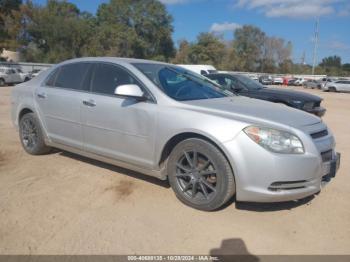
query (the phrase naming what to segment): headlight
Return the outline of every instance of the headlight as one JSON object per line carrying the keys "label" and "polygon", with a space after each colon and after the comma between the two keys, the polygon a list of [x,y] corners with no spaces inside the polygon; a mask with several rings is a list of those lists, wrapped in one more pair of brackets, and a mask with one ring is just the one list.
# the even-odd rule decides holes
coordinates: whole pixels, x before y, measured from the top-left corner
{"label": "headlight", "polygon": [[264,148],[268,150],[276,153],[291,154],[303,154],[305,151],[302,143],[300,139],[296,136],[288,132],[269,128],[253,126],[250,126],[244,129],[244,131],[252,140]]}
{"label": "headlight", "polygon": [[314,106],[314,102],[306,102],[303,107],[304,110],[312,110]]}
{"label": "headlight", "polygon": [[295,107],[300,108],[303,106],[303,101],[297,100],[293,100],[291,101],[290,101]]}

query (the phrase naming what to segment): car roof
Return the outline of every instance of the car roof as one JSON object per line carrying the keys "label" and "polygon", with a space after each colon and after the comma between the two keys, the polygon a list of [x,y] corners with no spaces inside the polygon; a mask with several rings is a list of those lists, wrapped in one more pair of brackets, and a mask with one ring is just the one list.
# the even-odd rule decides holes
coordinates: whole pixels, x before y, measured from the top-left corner
{"label": "car roof", "polygon": [[85,57],[83,58],[76,58],[64,61],[65,62],[59,63],[61,64],[65,64],[79,62],[103,62],[122,63],[128,64],[139,63],[155,64],[159,64],[170,65],[168,64],[163,62],[157,61],[148,60],[131,58],[110,57]]}

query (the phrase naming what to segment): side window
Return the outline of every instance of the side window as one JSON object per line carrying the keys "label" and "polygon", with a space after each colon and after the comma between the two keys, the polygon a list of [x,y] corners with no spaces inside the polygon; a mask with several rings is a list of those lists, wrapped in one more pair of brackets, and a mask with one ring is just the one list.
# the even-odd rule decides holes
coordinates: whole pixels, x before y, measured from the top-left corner
{"label": "side window", "polygon": [[235,85],[234,81],[233,80],[229,78],[225,78],[225,84],[228,89],[230,89],[234,87]]}
{"label": "side window", "polygon": [[59,87],[64,89],[83,90],[82,82],[85,76],[89,66],[89,64],[85,63],[72,63],[74,64],[63,65],[60,69],[56,78],[55,79],[54,85],[55,87]]}
{"label": "side window", "polygon": [[57,76],[60,69],[61,68],[57,68],[54,72],[51,73],[47,81],[46,82],[46,86],[49,86],[54,87],[55,81]]}
{"label": "side window", "polygon": [[101,63],[96,65],[93,76],[91,87],[91,92],[109,95],[114,95],[115,88],[121,85],[132,84],[136,84],[141,87],[137,80],[133,77],[125,70],[117,66],[110,64],[105,64]]}
{"label": "side window", "polygon": [[215,76],[215,79],[217,83],[224,87],[226,87],[225,84],[226,86],[225,78],[222,76]]}
{"label": "side window", "polygon": [[209,73],[204,70],[201,70],[200,73],[201,75],[205,75]]}

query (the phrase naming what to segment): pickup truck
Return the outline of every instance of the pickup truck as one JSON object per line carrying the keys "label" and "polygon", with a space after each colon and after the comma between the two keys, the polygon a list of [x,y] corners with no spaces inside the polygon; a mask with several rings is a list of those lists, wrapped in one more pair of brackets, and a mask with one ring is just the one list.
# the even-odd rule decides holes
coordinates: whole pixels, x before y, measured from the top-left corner
{"label": "pickup truck", "polygon": [[0,86],[3,86],[7,84],[16,84],[24,82],[30,80],[30,76],[27,74],[22,72],[22,70],[17,68],[7,68],[3,67],[5,68],[0,68]]}

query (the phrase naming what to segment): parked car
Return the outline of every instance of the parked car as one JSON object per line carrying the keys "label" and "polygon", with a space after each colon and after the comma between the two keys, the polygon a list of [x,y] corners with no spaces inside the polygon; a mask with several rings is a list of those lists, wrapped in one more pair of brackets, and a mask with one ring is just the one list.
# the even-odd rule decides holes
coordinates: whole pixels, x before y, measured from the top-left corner
{"label": "parked car", "polygon": [[4,68],[0,68],[0,86],[8,85],[13,84],[21,83],[28,80],[30,80],[25,77],[25,74],[21,74],[16,68],[12,68],[2,67]]}
{"label": "parked car", "polygon": [[19,137],[25,151],[34,155],[49,153],[52,146],[147,174],[164,180],[168,179],[177,197],[188,206],[203,210],[214,210],[222,206],[236,194],[237,201],[273,202],[299,199],[319,192],[322,184],[334,177],[339,166],[340,156],[335,150],[334,136],[320,118],[289,107],[236,95],[222,91],[208,79],[183,68],[169,64],[144,60],[115,58],[82,58],[64,62],[54,66],[28,82],[18,85],[12,89],[12,119],[19,132]]}
{"label": "parked car", "polygon": [[[259,79],[258,75],[254,74],[249,74],[248,77],[253,80],[258,81],[259,81]],[[215,72],[210,72],[213,73],[217,73]]]}
{"label": "parked car", "polygon": [[350,92],[350,80],[339,80],[337,81],[331,82],[327,82],[325,86],[323,88],[324,91],[337,92]]}
{"label": "parked car", "polygon": [[183,65],[179,65],[179,66],[196,73],[202,75],[213,73],[216,73],[217,71],[215,67],[211,65],[187,65],[181,64]]}
{"label": "parked car", "polygon": [[42,72],[46,70],[46,68],[42,69],[34,69],[31,73],[31,78],[33,78],[37,76]]}
{"label": "parked car", "polygon": [[326,77],[328,78],[323,78],[319,81],[320,83],[320,88],[323,89],[325,88],[323,87],[325,87],[327,83],[329,83],[337,81],[337,79],[335,78]]}
{"label": "parked car", "polygon": [[215,81],[219,84],[225,89],[236,93],[240,95],[247,96],[253,98],[270,101],[270,102],[279,103],[314,114],[321,117],[326,113],[326,109],[321,106],[322,99],[320,97],[306,93],[292,90],[288,90],[279,88],[267,88],[259,83],[248,78],[242,75],[228,74],[219,74],[212,74],[205,76]]}
{"label": "parked car", "polygon": [[318,89],[320,88],[320,83],[316,80],[307,80],[307,81],[303,83],[303,85],[305,88]]}
{"label": "parked car", "polygon": [[271,85],[273,82],[271,77],[267,76],[263,76],[259,77],[259,82],[263,85]]}
{"label": "parked car", "polygon": [[297,79],[295,78],[290,79],[288,80],[288,84],[286,85],[291,86],[295,86],[296,84],[295,83]]}
{"label": "parked car", "polygon": [[276,85],[282,85],[283,83],[283,78],[281,77],[274,77],[273,80],[273,84]]}
{"label": "parked car", "polygon": [[304,78],[297,78],[294,83],[295,86],[301,86],[305,83],[304,82],[308,81]]}

